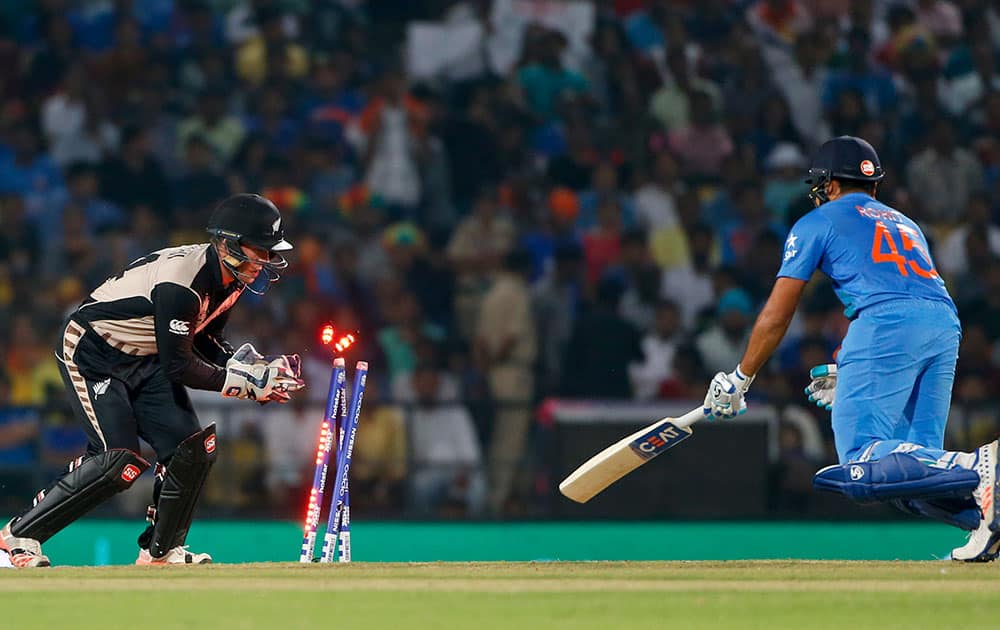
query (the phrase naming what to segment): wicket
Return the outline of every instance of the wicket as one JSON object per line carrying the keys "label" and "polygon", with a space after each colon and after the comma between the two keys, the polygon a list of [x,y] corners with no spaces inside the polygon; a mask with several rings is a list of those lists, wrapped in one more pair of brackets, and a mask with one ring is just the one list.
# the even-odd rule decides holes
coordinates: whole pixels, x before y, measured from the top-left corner
{"label": "wicket", "polygon": [[333,444],[337,444],[334,459],[336,470],[331,496],[328,521],[319,562],[332,562],[336,554],[339,562],[351,562],[350,526],[349,470],[367,377],[368,365],[365,361],[357,362],[349,404],[347,399],[346,376],[346,364],[344,358],[336,358],[333,364],[324,417],[321,426],[315,461],[316,465],[313,482],[309,497],[300,560],[305,563],[316,561],[314,554],[317,532],[321,515]]}

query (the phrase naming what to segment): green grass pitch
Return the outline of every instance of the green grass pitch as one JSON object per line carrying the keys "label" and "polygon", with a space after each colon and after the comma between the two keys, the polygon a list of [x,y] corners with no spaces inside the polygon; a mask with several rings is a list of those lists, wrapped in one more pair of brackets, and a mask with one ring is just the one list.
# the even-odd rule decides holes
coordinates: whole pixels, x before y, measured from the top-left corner
{"label": "green grass pitch", "polygon": [[300,628],[433,629],[543,628],[548,629],[697,628],[804,628],[808,630],[862,628],[998,627],[1000,623],[1000,569],[994,565],[969,565],[945,562],[706,561],[702,562],[466,563],[311,565],[280,563],[162,567],[58,568],[0,572],[0,627],[7,628],[253,628],[291,630]]}

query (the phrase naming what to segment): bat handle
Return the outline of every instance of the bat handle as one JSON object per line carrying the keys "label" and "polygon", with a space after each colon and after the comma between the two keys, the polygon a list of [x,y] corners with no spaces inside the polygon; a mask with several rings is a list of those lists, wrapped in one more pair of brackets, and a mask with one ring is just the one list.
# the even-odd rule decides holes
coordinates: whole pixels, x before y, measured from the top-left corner
{"label": "bat handle", "polygon": [[705,418],[706,417],[703,411],[703,407],[699,406],[674,420],[673,424],[679,428],[685,428]]}

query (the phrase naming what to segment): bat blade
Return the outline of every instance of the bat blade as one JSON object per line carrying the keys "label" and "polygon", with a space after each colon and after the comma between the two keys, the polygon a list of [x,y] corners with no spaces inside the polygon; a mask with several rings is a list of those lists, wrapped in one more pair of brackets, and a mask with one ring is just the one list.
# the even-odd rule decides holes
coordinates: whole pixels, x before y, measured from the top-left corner
{"label": "bat blade", "polygon": [[626,437],[590,458],[560,483],[559,489],[564,496],[579,503],[585,503],[624,476],[689,437],[693,433],[689,426],[704,416],[700,407],[678,418],[664,418]]}

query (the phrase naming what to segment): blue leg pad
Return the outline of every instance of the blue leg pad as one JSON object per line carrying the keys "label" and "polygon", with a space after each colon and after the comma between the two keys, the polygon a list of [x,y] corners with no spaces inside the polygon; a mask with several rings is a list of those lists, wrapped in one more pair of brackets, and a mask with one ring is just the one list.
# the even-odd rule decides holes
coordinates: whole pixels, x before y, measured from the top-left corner
{"label": "blue leg pad", "polygon": [[893,506],[906,513],[917,516],[929,518],[968,531],[972,531],[979,527],[983,515],[973,499],[969,498],[961,499],[947,498],[925,500],[917,499],[897,499],[890,501]]}
{"label": "blue leg pad", "polygon": [[814,489],[842,494],[860,503],[876,502],[902,498],[913,499],[946,498],[962,498],[970,496],[979,483],[979,476],[975,471],[957,467],[947,469],[935,468],[923,463],[908,453],[892,453],[876,461],[860,462],[829,466],[818,471],[813,479]]}

